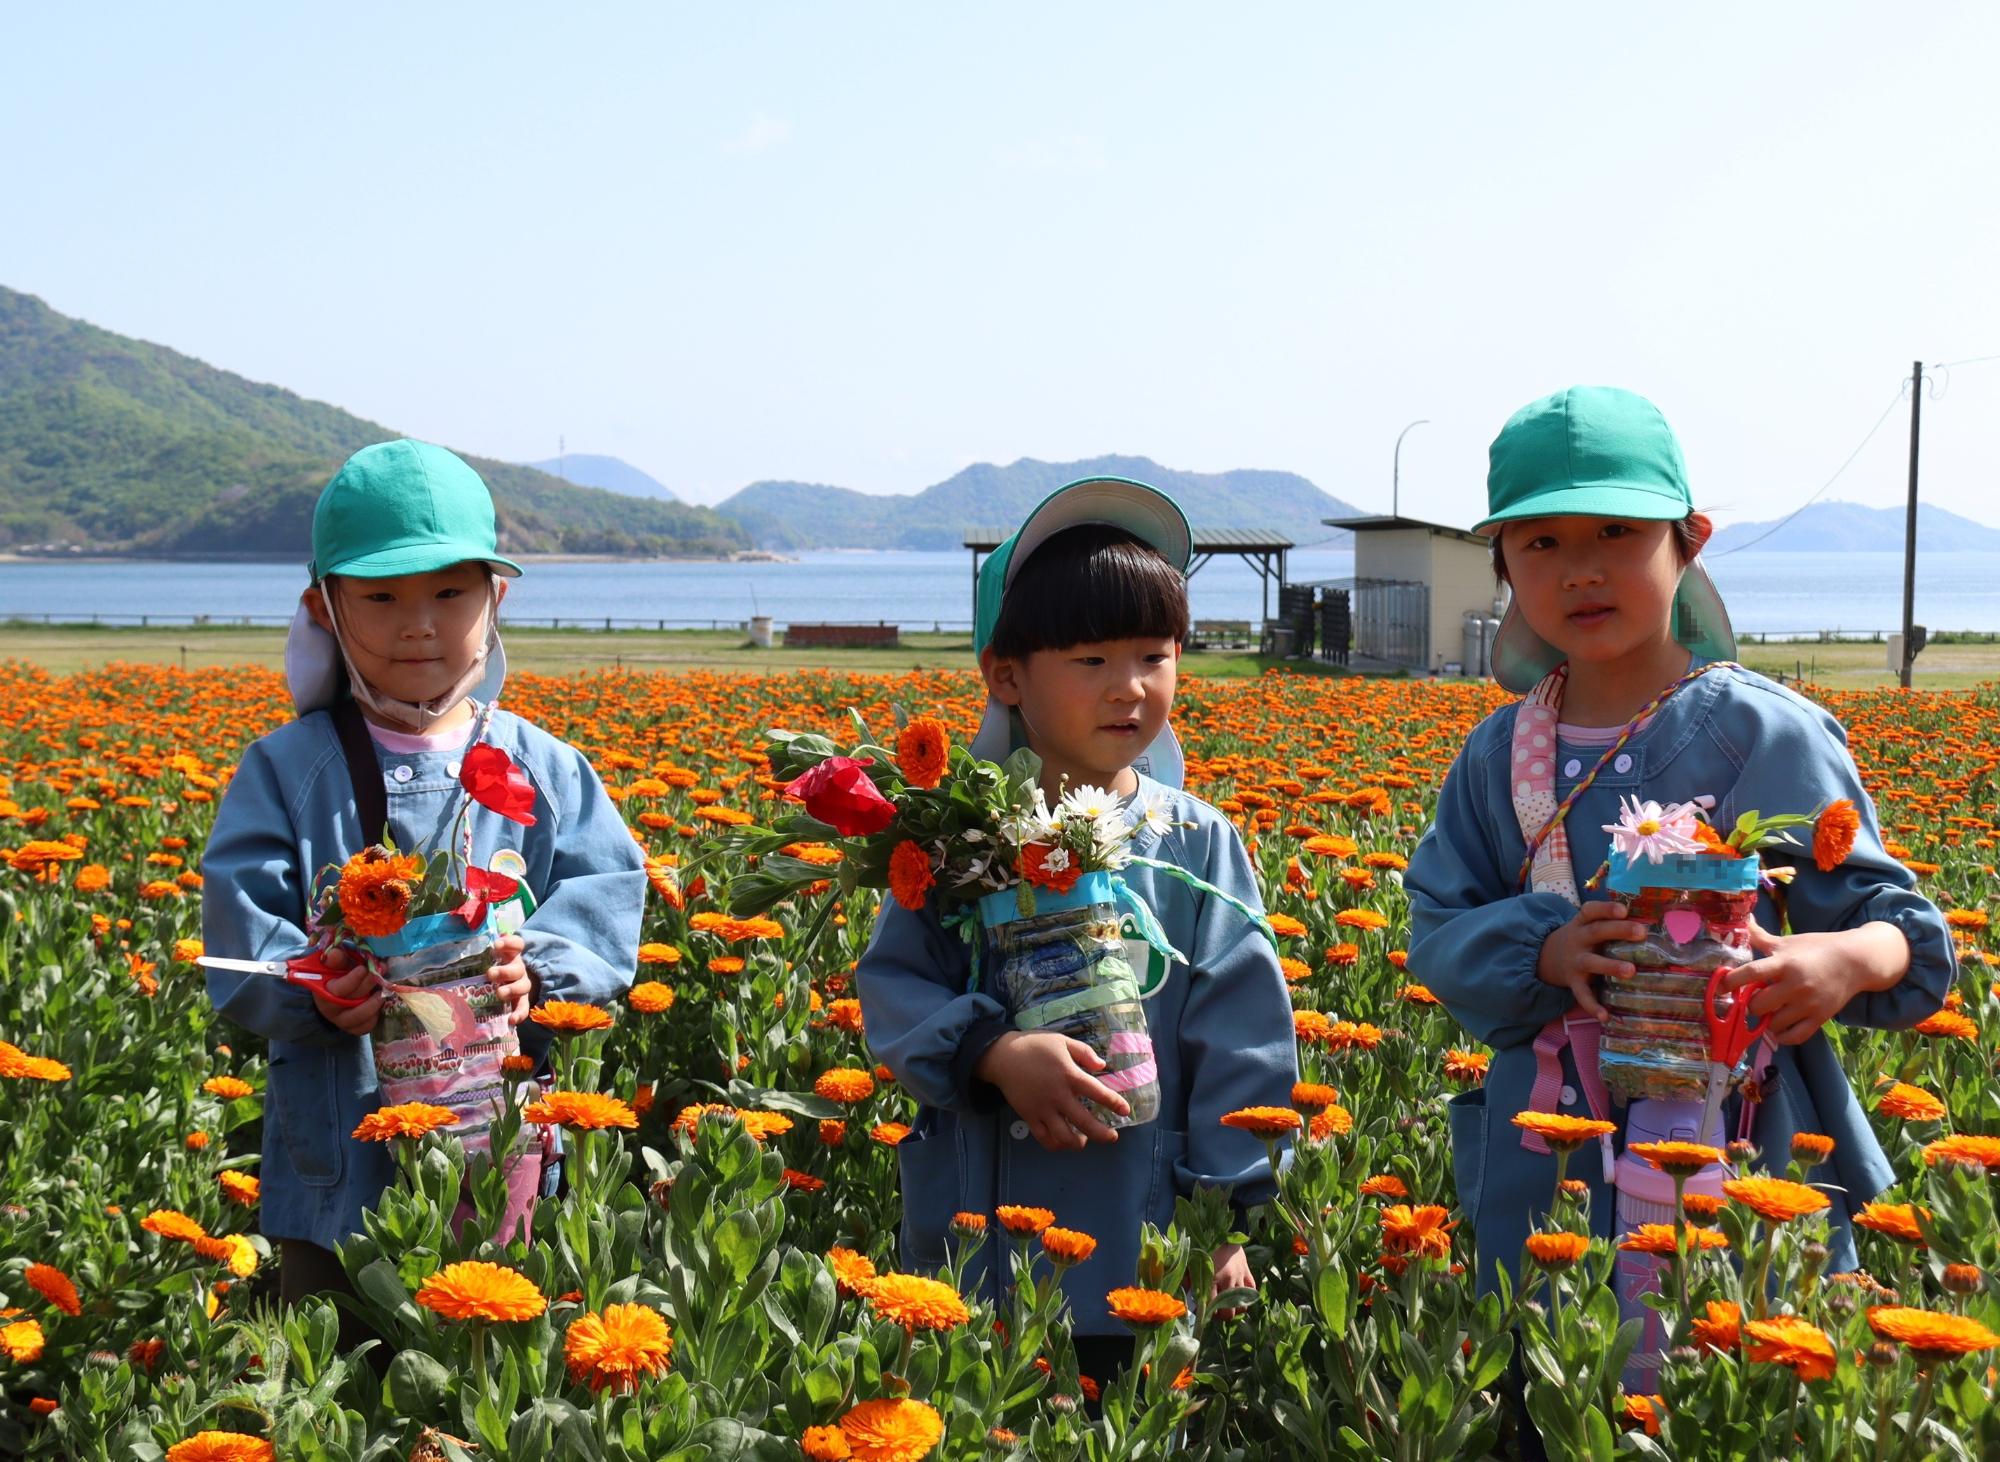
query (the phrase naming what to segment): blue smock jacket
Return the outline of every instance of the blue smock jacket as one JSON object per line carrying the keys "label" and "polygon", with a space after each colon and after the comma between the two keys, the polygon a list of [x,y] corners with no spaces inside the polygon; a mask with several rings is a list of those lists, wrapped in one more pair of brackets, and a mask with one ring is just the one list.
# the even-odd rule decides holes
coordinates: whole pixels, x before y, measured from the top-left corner
{"label": "blue smock jacket", "polygon": [[[903,1200],[902,1259],[909,1268],[941,1268],[951,1219],[960,1210],[991,1215],[1000,1204],[1048,1207],[1061,1225],[1091,1233],[1099,1242],[1092,1258],[1069,1271],[1064,1285],[1078,1334],[1129,1334],[1109,1316],[1104,1296],[1113,1288],[1134,1283],[1141,1225],[1170,1223],[1175,1201],[1199,1185],[1229,1189],[1238,1207],[1265,1201],[1274,1190],[1263,1142],[1219,1123],[1223,1113],[1253,1105],[1289,1106],[1298,1065],[1289,995],[1271,943],[1235,910],[1157,870],[1134,865],[1123,876],[1156,914],[1172,947],[1188,956],[1144,1004],[1159,1071],[1161,1114],[1156,1121],[1122,1131],[1117,1142],[1057,1153],[1045,1150],[992,1086],[971,1076],[978,1059],[1010,1023],[990,992],[993,951],[983,952],[980,989],[970,990],[970,946],[943,925],[934,903],[914,912],[886,902],[857,974],[868,1046],[922,1105],[913,1130],[897,1147]],[[1163,796],[1174,827],[1164,834],[1141,828],[1132,852],[1178,866],[1257,909],[1263,907],[1250,862],[1234,827],[1206,802],[1141,777],[1141,795]],[[1000,1283],[995,1267],[981,1263],[968,1283],[997,1303]]]}
{"label": "blue smock jacket", "polygon": [[[641,852],[584,755],[517,716],[496,710],[486,740],[508,752],[536,788],[535,825],[525,827],[474,806],[474,856],[484,864],[503,846],[520,850],[537,907],[521,933],[538,998],[605,1003],[622,995],[632,984],[646,883]],[[268,1039],[270,1065],[265,1114],[261,1223],[267,1237],[305,1239],[329,1248],[360,1229],[362,1210],[376,1200],[394,1173],[383,1144],[353,1140],[352,1130],[378,1104],[371,1042],[343,1032],[320,1016],[308,992],[266,976],[210,971],[206,981],[219,1013]],[[362,848],[364,839],[347,766],[329,713],[314,711],[251,744],[224,796],[203,859],[203,939],[208,954],[238,958],[282,960],[308,948],[307,907],[316,877]],[[376,747],[387,794],[390,835],[402,849],[437,847],[460,794],[457,751],[401,755]],[[526,1022],[519,1029],[523,1050],[538,1057],[546,1051],[548,1033]]]}
{"label": "blue smock jacket", "polygon": [[[1517,877],[1526,846],[1511,799],[1509,770],[1515,707],[1509,705],[1476,727],[1444,783],[1435,821],[1417,847],[1405,877],[1412,919],[1409,967],[1471,1035],[1496,1049],[1485,1083],[1451,1102],[1451,1131],[1460,1207],[1477,1235],[1480,1285],[1490,1288],[1497,1264],[1515,1274],[1525,1237],[1551,1203],[1555,1159],[1523,1149],[1512,1116],[1527,1108],[1536,1070],[1532,1044],[1544,1024],[1574,1008],[1568,991],[1539,981],[1536,970],[1543,941],[1576,913],[1558,894],[1523,892]],[[1887,991],[1858,994],[1836,1017],[1849,1024],[1896,1029],[1915,1024],[1939,1008],[1956,972],[1952,943],[1939,910],[1915,889],[1914,875],[1885,851],[1874,809],[1846,747],[1845,730],[1824,709],[1753,671],[1716,669],[1677,693],[1602,772],[1564,820],[1580,885],[1605,859],[1621,793],[1670,803],[1713,794],[1715,825],[1727,829],[1743,811],[1812,813],[1834,798],[1851,799],[1862,821],[1851,857],[1831,872],[1819,872],[1808,852],[1799,853],[1787,903],[1793,932],[1846,930],[1877,920],[1895,924],[1910,942],[1911,964],[1904,981]],[[1800,1045],[1777,1048],[1775,1077],[1756,1112],[1752,1140],[1782,1168],[1795,1132],[1817,1132],[1836,1140],[1831,1158],[1807,1176],[1831,1195],[1832,1270],[1856,1266],[1850,1215],[1897,1179],[1823,1030]],[[1566,1172],[1592,1184],[1591,1221],[1601,1237],[1612,1233],[1614,1199],[1595,1144],[1573,1153]],[[1563,798],[1597,763],[1605,748],[1558,745],[1556,795]],[[1564,1050],[1563,1112],[1589,1116],[1569,1051]],[[1767,896],[1759,899],[1757,919],[1775,932],[1777,914]],[[1725,1109],[1733,1134],[1740,1102],[1732,1097]]]}

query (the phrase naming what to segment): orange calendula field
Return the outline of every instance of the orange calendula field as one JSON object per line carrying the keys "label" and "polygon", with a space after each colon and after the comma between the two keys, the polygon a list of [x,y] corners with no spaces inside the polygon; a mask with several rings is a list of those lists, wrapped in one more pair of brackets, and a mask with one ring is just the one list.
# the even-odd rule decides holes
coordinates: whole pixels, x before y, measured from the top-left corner
{"label": "orange calendula field", "polygon": [[[731,829],[770,824],[781,788],[763,753],[769,727],[846,737],[851,707],[879,732],[914,716],[896,751],[913,786],[930,783],[979,721],[984,693],[969,673],[513,677],[507,705],[586,751],[646,853],[650,887],[635,994],[606,1012],[551,1007],[556,1090],[502,1114],[491,1151],[506,1153],[524,1124],[562,1129],[568,1191],[536,1208],[531,1235],[501,1247],[449,1222],[466,1174],[480,1215],[497,1216],[506,1181],[428,1108],[384,1112],[363,1135],[392,1151],[398,1177],[341,1256],[379,1349],[343,1351],[332,1303],[276,1308],[276,1257],[259,1230],[258,1152],[268,1065],[261,1042],[213,1015],[198,967],[203,843],[241,747],[291,716],[275,673],[117,667],[67,678],[0,667],[0,1454],[53,1458],[521,1459],[1430,1458],[1511,1455],[1510,1372],[1554,1455],[1803,1458],[1999,1456],[2000,1091],[1993,944],[2000,691],[1832,694],[1891,847],[1948,916],[1962,970],[1944,1012],[1907,1032],[1837,1028],[1836,1045],[1895,1175],[1859,1225],[1860,1273],[1829,1275],[1815,1145],[1763,1156],[1769,1172],[1647,1236],[1676,1271],[1660,1302],[1675,1335],[1654,1396],[1625,1396],[1611,1245],[1571,1184],[1556,1193],[1513,1295],[1477,1298],[1469,1195],[1454,1192],[1445,1101],[1485,1080],[1488,1057],[1406,971],[1405,868],[1465,733],[1506,698],[1487,685],[1301,676],[1183,680],[1176,714],[1194,791],[1226,812],[1252,850],[1295,1007],[1301,1079],[1292,1104],[1221,1117],[1292,1151],[1275,1200],[1242,1230],[1257,1294],[1214,1295],[1209,1256],[1237,1223],[1219,1196],[1185,1202],[1111,1299],[1141,1362],[1116,1378],[1080,1375],[1054,1277],[1099,1243],[1046,1208],[964,1216],[942,1272],[908,1274],[897,1260],[897,1153],[917,1108],[870,1051],[852,976],[881,894],[843,891],[837,848],[791,844],[799,891],[753,918],[732,911]],[[963,1284],[981,1245],[1018,1276],[997,1311]]]}

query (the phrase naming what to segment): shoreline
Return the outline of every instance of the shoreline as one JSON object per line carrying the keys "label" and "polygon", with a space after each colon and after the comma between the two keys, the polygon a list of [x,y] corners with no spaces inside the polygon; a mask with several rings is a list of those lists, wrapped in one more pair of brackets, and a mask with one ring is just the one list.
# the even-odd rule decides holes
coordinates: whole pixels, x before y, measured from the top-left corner
{"label": "shoreline", "polygon": [[[0,566],[39,564],[79,565],[142,564],[266,564],[303,567],[303,562],[295,557],[272,554],[219,552],[179,555],[99,553],[24,553],[0,549]],[[505,555],[521,564],[658,563],[799,563],[798,557],[772,550],[750,549],[719,555],[658,555],[582,554],[518,552]]]}

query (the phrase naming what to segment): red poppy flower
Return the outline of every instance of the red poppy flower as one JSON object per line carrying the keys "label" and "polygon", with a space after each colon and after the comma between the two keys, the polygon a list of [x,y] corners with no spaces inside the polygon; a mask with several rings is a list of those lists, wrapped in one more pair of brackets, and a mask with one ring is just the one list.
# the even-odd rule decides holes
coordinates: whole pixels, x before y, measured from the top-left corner
{"label": "red poppy flower", "polygon": [[503,749],[482,741],[468,749],[462,761],[460,781],[472,798],[481,805],[523,826],[535,825],[533,810],[536,794],[533,785]]}

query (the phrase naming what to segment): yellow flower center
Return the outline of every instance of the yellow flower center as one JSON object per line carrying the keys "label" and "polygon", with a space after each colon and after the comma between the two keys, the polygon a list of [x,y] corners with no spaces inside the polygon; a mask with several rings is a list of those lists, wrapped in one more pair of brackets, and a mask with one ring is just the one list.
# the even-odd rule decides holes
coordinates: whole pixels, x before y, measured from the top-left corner
{"label": "yellow flower center", "polygon": [[1637,832],[1643,836],[1651,836],[1660,832],[1661,824],[1656,820],[1648,819],[1640,822],[1637,827]]}

